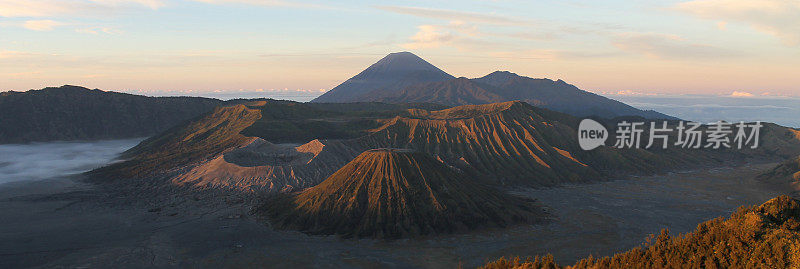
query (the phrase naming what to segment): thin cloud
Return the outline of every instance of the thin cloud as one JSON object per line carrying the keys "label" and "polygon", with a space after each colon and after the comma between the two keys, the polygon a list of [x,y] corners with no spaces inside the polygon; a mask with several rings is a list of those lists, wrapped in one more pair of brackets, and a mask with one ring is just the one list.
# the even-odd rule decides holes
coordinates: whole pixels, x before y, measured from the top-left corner
{"label": "thin cloud", "polygon": [[442,29],[442,27],[434,25],[420,25],[418,27],[419,31],[410,38],[411,42],[401,45],[403,48],[412,50],[430,48],[437,48],[451,43],[454,38],[453,34]]}
{"label": "thin cloud", "polygon": [[143,6],[152,9],[156,9],[165,6],[165,2],[161,0],[4,0],[0,2],[0,17],[53,17],[71,15],[104,14],[123,7],[138,6]]}
{"label": "thin cloud", "polygon": [[81,28],[75,29],[75,32],[79,33],[97,35],[102,33],[107,34],[121,34],[124,32],[123,31],[108,27],[90,27],[86,28]]}
{"label": "thin cloud", "polygon": [[612,38],[612,44],[616,47],[622,50],[641,54],[656,58],[667,59],[696,59],[700,58],[704,59],[713,58],[726,58],[739,56],[739,53],[734,52],[727,49],[720,48],[709,45],[692,43],[678,36],[653,33],[626,33],[624,34],[619,34]]}
{"label": "thin cloud", "polygon": [[418,31],[414,35],[410,37],[410,42],[399,45],[403,48],[411,50],[446,47],[451,47],[462,51],[471,50],[483,50],[494,45],[496,45],[482,38],[485,35],[479,31],[474,25],[460,21],[452,21],[448,24],[444,25],[422,25],[418,26]]}
{"label": "thin cloud", "polygon": [[65,25],[65,23],[55,21],[51,20],[31,20],[23,22],[23,27],[31,30],[38,31],[50,31],[59,26]]}
{"label": "thin cloud", "polygon": [[530,22],[506,16],[490,14],[451,10],[450,10],[416,7],[392,6],[376,6],[378,9],[395,13],[427,18],[431,18],[452,21],[462,21],[474,23],[480,23],[502,25],[516,25],[529,24]]}
{"label": "thin cloud", "polygon": [[747,92],[739,91],[735,91],[729,96],[734,97],[754,97],[754,94]]}
{"label": "thin cloud", "polygon": [[797,16],[800,16],[800,1],[790,0],[762,0],[758,1],[746,0],[694,0],[676,4],[672,9],[700,18],[721,21],[723,26],[729,22],[733,23],[737,22],[746,24],[758,31],[772,35],[782,40],[784,44],[791,46],[796,46],[800,45],[800,21]]}
{"label": "thin cloud", "polygon": [[333,8],[325,5],[314,4],[310,3],[293,2],[277,0],[193,0],[193,1],[206,3],[211,4],[241,4],[261,6],[274,7],[281,7],[304,8],[327,9]]}
{"label": "thin cloud", "polygon": [[165,6],[166,5],[165,1],[161,0],[91,0],[89,1],[104,5],[115,6],[127,5],[132,4],[136,4],[144,6],[154,10]]}

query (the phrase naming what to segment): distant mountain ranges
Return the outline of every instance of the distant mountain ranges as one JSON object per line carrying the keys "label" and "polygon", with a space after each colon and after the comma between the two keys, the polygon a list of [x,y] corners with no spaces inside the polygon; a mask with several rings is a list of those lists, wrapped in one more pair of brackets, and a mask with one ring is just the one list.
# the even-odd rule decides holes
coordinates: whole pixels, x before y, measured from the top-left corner
{"label": "distant mountain ranges", "polygon": [[606,118],[612,118],[624,116],[637,116],[649,119],[677,119],[654,111],[640,110],[620,102],[582,90],[561,80],[537,79],[522,76],[506,71],[497,71],[483,77],[474,79],[456,78],[446,73],[410,52],[399,52],[390,54],[352,78],[349,79],[311,102],[329,103],[358,102],[369,101],[395,103],[434,103],[452,106],[476,104],[484,104],[520,100],[530,104],[579,117],[596,116]]}
{"label": "distant mountain ranges", "polygon": [[[409,52],[399,52],[390,54],[368,68],[312,101],[318,103],[378,102],[398,104],[407,103],[426,104],[430,107],[493,103],[520,100],[536,106],[580,117],[592,116],[606,118],[633,116],[649,119],[676,119],[654,111],[643,111],[614,100],[581,90],[561,80],[534,79],[503,71],[498,71],[477,79],[456,78]],[[145,137],[161,132],[185,120],[199,116],[218,106],[240,103],[246,100],[224,101],[212,98],[190,97],[155,97],[88,89],[83,87],[66,85],[61,87],[54,87],[23,92],[0,92],[0,144],[63,140],[88,140]]]}

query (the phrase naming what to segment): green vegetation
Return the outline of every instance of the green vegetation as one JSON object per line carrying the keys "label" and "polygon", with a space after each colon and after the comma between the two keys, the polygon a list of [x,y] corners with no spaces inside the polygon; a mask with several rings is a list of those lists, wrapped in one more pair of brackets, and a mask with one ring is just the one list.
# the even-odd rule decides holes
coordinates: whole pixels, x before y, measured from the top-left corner
{"label": "green vegetation", "polygon": [[523,261],[518,258],[508,259],[502,258],[487,264],[482,268],[796,268],[800,267],[800,201],[787,196],[780,196],[769,201],[760,206],[742,207],[728,219],[720,218],[701,223],[694,232],[674,237],[670,235],[668,230],[664,230],[657,236],[651,236],[644,245],[623,253],[619,253],[609,257],[596,258],[590,257],[581,260],[572,266],[562,266],[557,264],[551,256],[529,258]]}

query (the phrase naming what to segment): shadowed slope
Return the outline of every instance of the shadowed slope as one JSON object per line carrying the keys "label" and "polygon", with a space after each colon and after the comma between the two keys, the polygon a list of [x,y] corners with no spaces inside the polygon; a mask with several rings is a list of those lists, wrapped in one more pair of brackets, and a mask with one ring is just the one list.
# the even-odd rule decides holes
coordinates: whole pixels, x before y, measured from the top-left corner
{"label": "shadowed slope", "polygon": [[346,236],[394,238],[407,236],[449,233],[485,227],[501,227],[516,223],[531,222],[544,215],[538,208],[522,200],[482,186],[447,167],[439,161],[423,153],[404,150],[378,149],[364,152],[320,184],[304,191],[268,201],[263,208],[271,218],[271,223],[277,227],[301,230],[313,234],[338,234]]}
{"label": "shadowed slope", "polygon": [[364,100],[378,101],[392,103],[419,102],[434,103],[453,106],[462,105],[484,104],[507,101],[510,100],[486,89],[486,85],[480,85],[464,77],[446,81],[423,83],[412,85],[397,91],[390,92],[386,91],[382,91],[370,93],[364,96]]}
{"label": "shadowed slope", "polygon": [[239,147],[252,142],[254,138],[241,135],[240,132],[252,124],[261,117],[260,111],[243,105],[237,105],[228,107],[217,107],[213,112],[181,126],[175,127],[158,136],[151,137],[123,154],[128,160],[91,171],[91,174],[115,178],[146,177],[169,170],[178,168],[206,160],[233,148]]}
{"label": "shadowed slope", "polygon": [[[642,248],[635,248],[629,251],[612,256],[595,259],[591,257],[579,261],[572,268],[796,268],[800,267],[800,202],[787,196],[780,196],[756,207],[742,207],[727,220],[719,218],[699,224],[694,232],[684,235],[673,237],[665,230]],[[517,259],[511,261],[503,259],[487,264],[484,268],[563,268],[556,264],[551,255],[521,262]]]}
{"label": "shadowed slope", "polygon": [[793,191],[795,195],[800,194],[800,156],[789,160],[762,174],[758,178],[758,180],[785,187]]}

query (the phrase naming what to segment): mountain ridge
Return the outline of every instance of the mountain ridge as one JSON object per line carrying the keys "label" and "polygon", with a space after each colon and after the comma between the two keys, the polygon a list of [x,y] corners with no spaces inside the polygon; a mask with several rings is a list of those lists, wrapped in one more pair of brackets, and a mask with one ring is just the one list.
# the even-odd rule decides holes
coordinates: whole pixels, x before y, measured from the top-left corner
{"label": "mountain ridge", "polygon": [[180,123],[208,112],[225,102],[217,99],[197,97],[150,97],[124,93],[105,91],[77,86],[66,85],[59,87],[51,87],[23,92],[8,91],[0,94],[0,144],[15,143],[40,142],[58,140],[81,140],[114,139],[143,137],[156,134]]}
{"label": "mountain ridge", "polygon": [[396,103],[434,103],[451,106],[483,104],[519,100],[538,106],[580,117],[596,116],[610,119],[618,117],[638,116],[648,119],[678,119],[652,110],[641,110],[612,99],[582,90],[562,80],[538,79],[523,76],[507,71],[496,71],[479,78],[468,79],[463,77],[456,78],[446,73],[410,52],[402,52],[390,54],[356,75],[310,102],[326,102],[341,103],[365,101]]}
{"label": "mountain ridge", "polygon": [[[219,108],[225,112],[199,119],[190,124],[151,138],[130,150],[126,161],[95,170],[100,175],[115,178],[134,178],[138,175],[165,174],[180,166],[180,173],[170,175],[171,184],[199,188],[222,188],[271,193],[302,189],[316,185],[364,151],[375,148],[405,148],[426,153],[477,180],[494,185],[555,186],[567,183],[581,183],[620,177],[627,174],[650,174],[672,168],[693,167],[701,163],[719,163],[726,159],[743,158],[743,153],[676,150],[619,149],[604,147],[591,151],[582,151],[577,143],[578,119],[569,115],[536,107],[522,101],[514,101],[481,105],[469,105],[437,110],[428,110],[411,107],[406,110],[381,110],[365,114],[349,107],[361,104],[326,104],[271,101],[242,105],[241,111],[252,111],[253,117],[240,117],[237,106]],[[753,151],[753,157],[768,154],[790,154],[798,151],[798,141],[788,138],[781,127],[769,125],[764,131],[763,150]],[[285,132],[293,130],[294,126],[314,126],[291,136],[299,139],[282,142],[272,142],[286,137]],[[169,148],[193,148],[194,155],[185,156],[170,152]],[[210,137],[215,139],[192,142],[190,137]],[[280,129],[252,128],[259,123]],[[149,141],[173,141],[163,145]],[[238,127],[215,127],[222,123]],[[243,160],[242,156],[251,156],[253,160]],[[289,111],[304,112],[294,116]]]}

